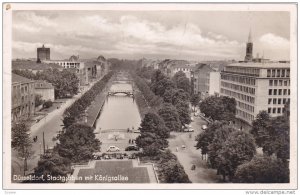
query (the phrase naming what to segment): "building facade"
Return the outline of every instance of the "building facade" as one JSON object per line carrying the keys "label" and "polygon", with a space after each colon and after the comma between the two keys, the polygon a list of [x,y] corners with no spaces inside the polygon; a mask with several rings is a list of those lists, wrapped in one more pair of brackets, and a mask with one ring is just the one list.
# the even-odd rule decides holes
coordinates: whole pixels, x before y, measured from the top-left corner
{"label": "building facade", "polygon": [[225,67],[224,71],[221,72],[221,95],[227,96],[235,98],[237,103],[236,110],[236,117],[250,125],[260,111],[264,110],[268,112],[270,116],[275,117],[283,114],[285,111],[284,105],[290,100],[290,63],[270,63],[251,63],[242,63],[232,64]]}
{"label": "building facade", "polygon": [[16,122],[23,119],[27,119],[34,114],[35,106],[35,83],[34,81],[15,74],[12,74],[12,108],[11,112],[12,122]]}
{"label": "building facade", "polygon": [[45,48],[44,45],[40,48],[37,48],[37,62],[41,62],[46,60],[50,60],[50,48]]}
{"label": "building facade", "polygon": [[40,95],[41,95],[42,100],[49,101],[47,100],[51,100],[53,102],[55,99],[55,95],[54,88],[52,84],[47,82],[43,80],[37,80],[35,83],[35,94]]}
{"label": "building facade", "polygon": [[216,96],[220,95],[220,72],[216,71],[211,71],[213,72],[208,72],[207,75],[206,89],[209,96],[214,95],[218,95]]}
{"label": "building facade", "polygon": [[[216,75],[210,73],[212,72],[215,72],[215,70],[211,68],[208,64],[204,64],[200,63],[202,64],[197,64],[192,73],[192,79],[193,93],[196,94],[201,95],[199,96],[203,99],[208,96],[209,96],[210,90],[211,88],[211,91],[215,90],[216,87],[217,89],[218,84],[216,83],[212,84],[213,80],[212,81],[214,75],[216,78]],[[211,92],[213,94],[215,93]],[[219,81],[214,81],[217,82]]]}

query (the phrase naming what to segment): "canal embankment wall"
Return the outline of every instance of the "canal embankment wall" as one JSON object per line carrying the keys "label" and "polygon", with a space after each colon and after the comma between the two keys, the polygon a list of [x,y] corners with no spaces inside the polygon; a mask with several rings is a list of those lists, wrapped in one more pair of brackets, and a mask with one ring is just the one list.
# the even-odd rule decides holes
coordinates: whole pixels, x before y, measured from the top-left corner
{"label": "canal embankment wall", "polygon": [[107,97],[107,95],[108,91],[113,83],[114,78],[115,79],[113,75],[107,83],[105,89],[100,92],[96,97],[89,107],[88,108],[86,113],[87,115],[87,119],[86,124],[90,126],[95,127],[97,119],[98,119],[100,115],[104,104]]}

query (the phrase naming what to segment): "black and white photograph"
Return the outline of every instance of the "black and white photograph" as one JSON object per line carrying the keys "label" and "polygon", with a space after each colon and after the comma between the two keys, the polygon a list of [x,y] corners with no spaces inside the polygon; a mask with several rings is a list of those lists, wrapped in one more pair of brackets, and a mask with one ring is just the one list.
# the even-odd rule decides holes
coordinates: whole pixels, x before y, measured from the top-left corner
{"label": "black and white photograph", "polygon": [[297,77],[297,3],[267,4],[142,3],[3,3],[3,189],[195,189],[281,189],[284,194],[294,194],[297,187]]}

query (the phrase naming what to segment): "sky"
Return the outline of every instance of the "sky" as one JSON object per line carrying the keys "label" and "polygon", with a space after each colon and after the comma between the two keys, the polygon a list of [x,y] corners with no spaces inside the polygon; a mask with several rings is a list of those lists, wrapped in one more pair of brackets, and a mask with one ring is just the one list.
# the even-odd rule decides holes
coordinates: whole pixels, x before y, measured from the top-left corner
{"label": "sky", "polygon": [[252,34],[254,58],[258,54],[272,60],[289,60],[290,52],[290,16],[288,12],[280,12],[270,11],[266,12],[208,11],[13,11],[13,35],[12,54],[13,58],[36,58],[36,48],[44,45],[51,48],[51,59],[67,59],[72,55],[79,55],[82,59],[93,58],[102,55],[107,58],[138,59],[142,58],[159,59],[182,59],[199,61],[204,60],[244,60],[246,45],[250,29]]}

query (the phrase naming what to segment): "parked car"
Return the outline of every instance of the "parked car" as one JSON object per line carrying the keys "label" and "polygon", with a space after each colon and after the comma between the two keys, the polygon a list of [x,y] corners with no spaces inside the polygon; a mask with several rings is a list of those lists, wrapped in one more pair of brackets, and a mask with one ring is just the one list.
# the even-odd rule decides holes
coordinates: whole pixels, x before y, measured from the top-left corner
{"label": "parked car", "polygon": [[207,125],[202,125],[202,129],[205,130],[207,129]]}
{"label": "parked car", "polygon": [[109,146],[109,149],[108,147],[107,152],[117,152],[121,150],[117,147],[115,146],[114,146]]}
{"label": "parked car", "polygon": [[128,159],[136,159],[136,155],[133,153],[134,154],[130,154],[128,157]]}
{"label": "parked car", "polygon": [[124,151],[139,151],[139,147],[138,147],[134,145],[130,145],[124,149],[126,150]]}
{"label": "parked car", "polygon": [[124,158],[123,154],[116,154],[116,159],[123,159]]}
{"label": "parked car", "polygon": [[187,128],[182,131],[186,132],[194,132],[194,129],[190,128]]}
{"label": "parked car", "polygon": [[107,155],[107,154],[103,156],[103,160],[104,159],[106,160],[111,159],[110,155]]}

